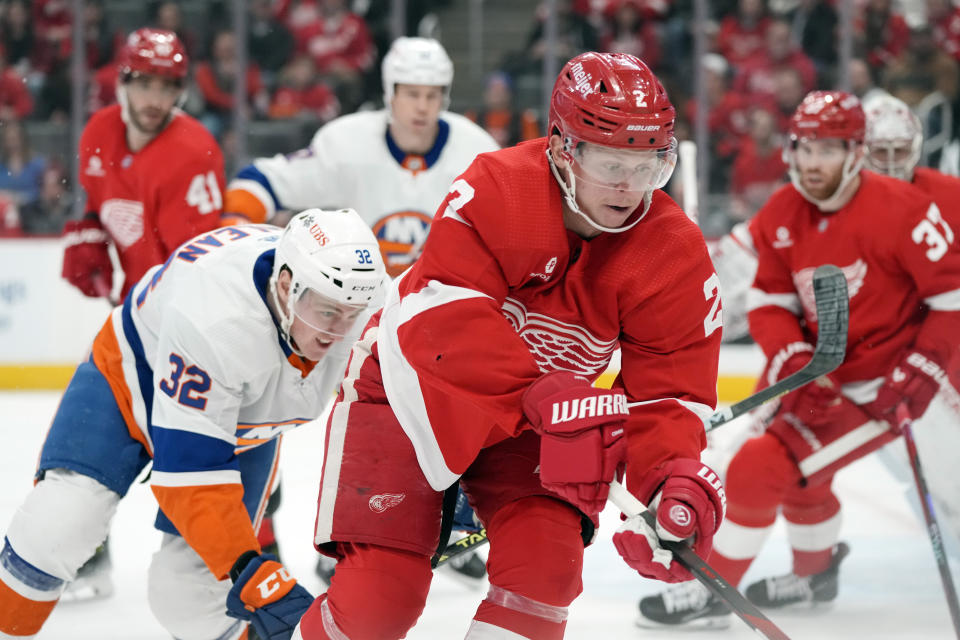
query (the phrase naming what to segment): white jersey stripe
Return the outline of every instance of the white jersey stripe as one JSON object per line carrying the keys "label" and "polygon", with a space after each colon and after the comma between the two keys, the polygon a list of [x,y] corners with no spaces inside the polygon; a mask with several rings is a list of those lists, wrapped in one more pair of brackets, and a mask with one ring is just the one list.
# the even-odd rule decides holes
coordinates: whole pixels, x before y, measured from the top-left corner
{"label": "white jersey stripe", "polygon": [[813,453],[800,462],[798,466],[805,477],[809,477],[873,439],[878,437],[889,430],[889,426],[882,422],[871,420],[854,429]]}
{"label": "white jersey stripe", "polygon": [[939,311],[960,311],[960,289],[954,290],[928,297],[924,301],[932,310]]}
{"label": "white jersey stripe", "polygon": [[801,316],[802,312],[800,300],[796,293],[790,293],[776,294],[768,293],[756,288],[751,288],[747,294],[747,311],[749,312],[767,306],[775,306],[780,307],[789,311],[795,315]]}
{"label": "white jersey stripe", "polygon": [[193,472],[179,472],[171,473],[154,471],[150,474],[151,485],[166,487],[206,486],[228,484],[241,484],[241,476],[239,470],[224,470]]}

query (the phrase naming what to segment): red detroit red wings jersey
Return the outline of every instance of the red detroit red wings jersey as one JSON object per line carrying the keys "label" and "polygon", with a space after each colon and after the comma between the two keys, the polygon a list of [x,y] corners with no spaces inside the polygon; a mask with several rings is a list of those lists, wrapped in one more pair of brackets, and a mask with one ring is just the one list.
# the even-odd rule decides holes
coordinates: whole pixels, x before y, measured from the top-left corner
{"label": "red detroit red wings jersey", "polygon": [[789,185],[779,189],[757,215],[751,227],[757,244],[758,270],[748,305],[751,332],[775,367],[778,355],[782,361],[796,342],[815,343],[817,326],[812,287],[813,269],[829,262],[844,270],[851,302],[846,360],[832,375],[841,383],[878,379],[890,370],[905,348],[915,346],[939,356],[944,364],[956,346],[957,312],[960,308],[960,250],[954,235],[955,228],[926,193],[900,180],[862,170],[862,183],[851,201],[836,213],[823,213]]}
{"label": "red detroit red wings jersey", "polygon": [[530,428],[521,411],[521,394],[544,372],[569,369],[593,381],[605,368],[616,347],[622,350],[621,370],[613,386],[623,388],[631,405],[627,429],[630,457],[627,480],[634,484],[651,467],[671,457],[698,457],[705,443],[703,421],[714,409],[721,323],[718,283],[700,231],[663,191],[654,192],[649,212],[639,224],[622,234],[604,233],[587,241],[564,229],[560,191],[545,159],[546,141],[542,139],[480,156],[454,184],[436,216],[421,259],[390,289],[377,336],[380,371],[390,405],[414,446],[422,470],[434,489],[445,489],[470,465],[479,450]]}
{"label": "red detroit red wings jersey", "polygon": [[120,105],[112,105],[95,113],[85,127],[80,142],[80,180],[87,194],[86,211],[96,211],[117,248],[125,276],[123,295],[152,266],[163,262],[176,247],[200,233],[217,228],[222,210],[222,193],[225,184],[223,156],[214,139],[201,124],[189,116],[177,111],[168,125],[138,153],[130,152],[126,140],[126,126],[122,119]]}

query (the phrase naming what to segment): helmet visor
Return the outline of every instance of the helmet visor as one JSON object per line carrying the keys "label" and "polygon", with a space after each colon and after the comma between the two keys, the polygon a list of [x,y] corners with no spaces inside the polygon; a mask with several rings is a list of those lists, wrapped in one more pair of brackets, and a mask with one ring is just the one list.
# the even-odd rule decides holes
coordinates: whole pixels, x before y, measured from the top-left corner
{"label": "helmet visor", "polygon": [[305,288],[303,292],[295,301],[293,307],[293,312],[296,318],[314,330],[326,335],[333,339],[339,339],[345,336],[366,307],[366,304],[356,305],[340,303],[326,296],[311,288]]}
{"label": "helmet visor", "polygon": [[587,143],[578,144],[572,155],[574,168],[578,179],[599,187],[623,191],[644,192],[659,188],[665,185],[673,170],[676,160],[676,141],[669,148],[658,150],[645,150],[623,149]]}
{"label": "helmet visor", "polygon": [[916,161],[914,148],[911,141],[903,140],[901,141],[887,141],[867,144],[866,165],[873,170],[894,177],[903,179],[910,174]]}

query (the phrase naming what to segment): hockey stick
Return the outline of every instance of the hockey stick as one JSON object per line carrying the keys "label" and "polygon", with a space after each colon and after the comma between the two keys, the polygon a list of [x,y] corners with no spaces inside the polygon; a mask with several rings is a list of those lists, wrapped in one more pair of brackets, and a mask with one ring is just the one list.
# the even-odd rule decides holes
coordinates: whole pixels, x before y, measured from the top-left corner
{"label": "hockey stick", "polygon": [[694,223],[699,223],[699,199],[697,179],[697,147],[695,142],[688,140],[679,142],[678,155],[680,166],[682,195],[683,201],[683,210]]}
{"label": "hockey stick", "polygon": [[935,514],[931,495],[921,466],[918,450],[912,432],[912,422],[906,404],[900,404],[897,409],[896,418],[904,438],[913,475],[927,526],[927,530],[933,549],[934,556],[937,563],[956,637],[960,640],[960,604],[955,586],[952,578],[937,519]]}
{"label": "hockey stick", "polygon": [[[753,629],[770,640],[789,640],[789,637],[733,586],[724,579],[686,544],[661,540],[660,545],[674,554],[674,558],[715,595],[729,606],[734,613]],[[615,480],[610,483],[609,499],[628,517],[640,516],[652,530],[656,530],[656,520],[654,515],[635,497]]]}
{"label": "hockey stick", "polygon": [[[829,373],[839,366],[843,359],[846,347],[849,309],[846,280],[841,270],[833,265],[822,265],[816,269],[813,278],[813,286],[818,319],[818,340],[812,359],[801,370],[729,407],[715,412],[705,422],[705,431],[710,431],[733,419],[775,398],[795,390],[822,375]],[[485,530],[471,535],[447,546],[435,566],[440,566],[452,558],[477,548],[487,542]]]}
{"label": "hockey stick", "polygon": [[818,321],[818,334],[816,347],[811,360],[802,369],[731,406],[717,411],[706,421],[704,429],[708,432],[737,417],[773,399],[795,390],[819,377],[836,369],[843,361],[846,349],[849,312],[849,302],[845,277],[838,267],[828,264],[817,267],[812,278]]}

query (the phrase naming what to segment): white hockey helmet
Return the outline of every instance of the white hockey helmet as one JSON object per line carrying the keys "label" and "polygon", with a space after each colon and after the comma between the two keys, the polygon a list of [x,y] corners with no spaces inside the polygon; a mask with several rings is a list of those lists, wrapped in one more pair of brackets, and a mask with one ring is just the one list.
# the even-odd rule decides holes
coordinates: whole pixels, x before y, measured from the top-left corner
{"label": "white hockey helmet", "polygon": [[865,161],[866,166],[875,171],[903,180],[912,181],[914,170],[920,159],[923,142],[923,128],[919,118],[905,102],[886,93],[870,99],[864,106],[866,117],[865,143],[867,150]]}
{"label": "white hockey helmet", "polygon": [[[270,287],[277,308],[281,313],[280,325],[285,338],[290,343],[290,328],[296,315],[312,326],[308,311],[318,298],[343,306],[361,309],[381,298],[386,279],[386,271],[376,237],[357,212],[351,209],[329,210],[309,209],[295,215],[284,229],[276,248]],[[283,269],[290,270],[291,282],[285,310],[281,306],[277,293],[277,281]],[[343,333],[332,333],[337,337],[342,337]]]}
{"label": "white hockey helmet", "polygon": [[450,90],[454,73],[453,64],[445,49],[437,40],[417,37],[400,37],[394,41],[383,60],[381,73],[384,92],[384,104],[389,110],[396,84],[403,84],[435,86],[444,86],[445,108],[449,105]]}

